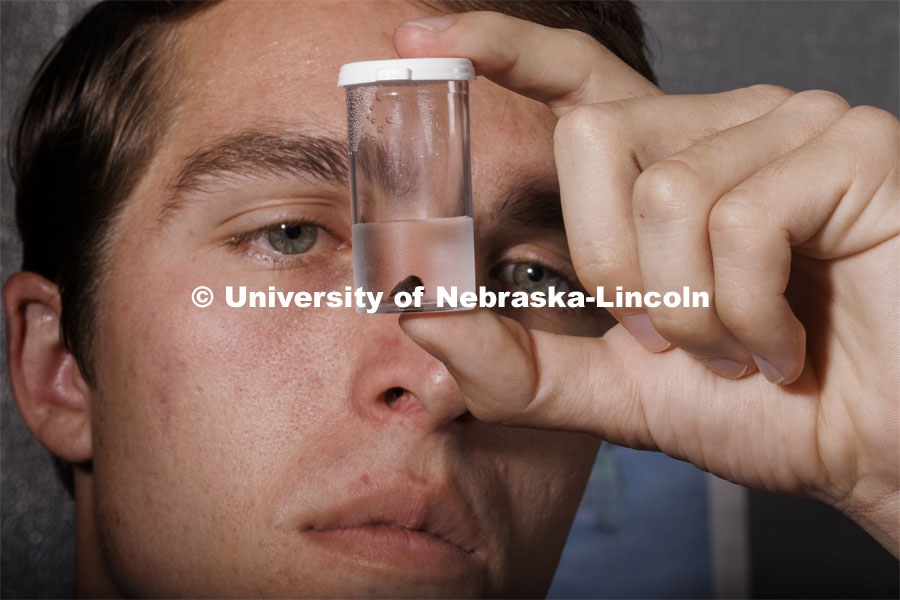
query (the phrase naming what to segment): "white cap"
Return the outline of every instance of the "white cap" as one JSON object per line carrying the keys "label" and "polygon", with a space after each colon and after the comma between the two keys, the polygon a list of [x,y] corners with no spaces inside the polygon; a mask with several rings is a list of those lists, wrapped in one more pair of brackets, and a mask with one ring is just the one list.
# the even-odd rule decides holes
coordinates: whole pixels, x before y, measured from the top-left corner
{"label": "white cap", "polygon": [[390,81],[433,81],[456,80],[475,80],[476,76],[471,61],[464,58],[417,58],[413,59],[380,60],[359,62],[345,64],[340,69],[337,85],[341,87]]}

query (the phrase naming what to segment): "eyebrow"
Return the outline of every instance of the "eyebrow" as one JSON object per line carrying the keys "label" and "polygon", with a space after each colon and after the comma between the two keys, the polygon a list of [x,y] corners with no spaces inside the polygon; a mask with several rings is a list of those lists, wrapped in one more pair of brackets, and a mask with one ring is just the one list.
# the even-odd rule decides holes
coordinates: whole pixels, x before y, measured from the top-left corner
{"label": "eyebrow", "polygon": [[325,182],[346,186],[349,174],[347,147],[345,142],[322,136],[293,133],[288,134],[263,131],[246,131],[221,138],[195,152],[186,158],[171,188],[171,195],[161,211],[161,220],[182,206],[188,193],[209,191],[217,184],[226,183],[237,177],[294,176],[311,178]]}
{"label": "eyebrow", "polygon": [[491,211],[490,220],[527,229],[549,230],[564,233],[565,229],[559,189],[557,184],[543,181],[530,181],[513,188],[508,194],[506,200],[496,209]]}
{"label": "eyebrow", "polygon": [[354,165],[357,175],[357,184],[361,181],[371,181],[380,191],[389,192],[394,198],[401,198],[411,193],[418,182],[419,165],[405,146],[391,148],[372,139],[362,139],[357,147],[354,159]]}
{"label": "eyebrow", "polygon": [[[160,214],[161,220],[183,206],[187,193],[209,191],[217,184],[225,183],[236,177],[292,176],[309,177],[323,182],[346,186],[349,179],[348,148],[345,141],[317,135],[251,130],[221,138],[189,155],[185,160],[171,187],[171,193]],[[531,181],[512,188],[501,205],[490,212],[490,220],[530,229],[565,231],[559,189],[556,182]],[[391,171],[385,163],[384,153],[378,148],[362,157],[370,171],[376,174],[376,185],[390,186]]]}

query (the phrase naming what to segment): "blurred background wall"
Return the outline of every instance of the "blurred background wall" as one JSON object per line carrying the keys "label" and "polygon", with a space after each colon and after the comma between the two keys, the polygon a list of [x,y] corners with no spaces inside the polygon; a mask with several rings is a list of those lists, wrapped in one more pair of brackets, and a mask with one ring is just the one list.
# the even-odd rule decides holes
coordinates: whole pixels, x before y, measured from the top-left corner
{"label": "blurred background wall", "polygon": [[[815,503],[742,490],[715,481],[689,466],[662,456],[615,448],[602,452],[550,595],[556,597],[696,597],[709,595],[772,597],[897,597],[898,563],[839,514]],[[894,1],[710,2],[639,2],[651,35],[651,47],[661,87],[671,93],[715,92],[756,83],[775,83],[797,90],[820,88],[837,92],[853,104],[871,104],[898,114],[900,4]],[[56,478],[47,454],[31,437],[19,419],[9,392],[5,344],[2,350],[2,405],[0,409],[0,493],[2,597],[68,597],[71,593],[73,506]],[[51,46],[93,1],[0,1],[0,118],[3,166],[0,181],[0,278],[4,281],[18,269],[21,256],[13,215],[13,191],[6,165],[6,141],[11,121],[29,80]]]}

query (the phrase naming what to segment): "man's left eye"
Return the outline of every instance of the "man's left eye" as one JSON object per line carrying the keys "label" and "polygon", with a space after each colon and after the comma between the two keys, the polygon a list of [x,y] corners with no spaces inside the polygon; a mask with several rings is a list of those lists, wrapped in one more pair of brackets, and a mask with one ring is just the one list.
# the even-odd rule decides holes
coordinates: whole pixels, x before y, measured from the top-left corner
{"label": "man's left eye", "polygon": [[266,228],[265,238],[273,250],[281,254],[299,254],[309,251],[316,243],[319,233],[319,227],[311,223],[284,223]]}
{"label": "man's left eye", "polygon": [[529,293],[536,292],[542,292],[546,294],[552,287],[558,292],[567,292],[570,288],[565,277],[538,263],[530,262],[518,262],[501,266],[497,274],[499,280],[507,283],[512,284]]}

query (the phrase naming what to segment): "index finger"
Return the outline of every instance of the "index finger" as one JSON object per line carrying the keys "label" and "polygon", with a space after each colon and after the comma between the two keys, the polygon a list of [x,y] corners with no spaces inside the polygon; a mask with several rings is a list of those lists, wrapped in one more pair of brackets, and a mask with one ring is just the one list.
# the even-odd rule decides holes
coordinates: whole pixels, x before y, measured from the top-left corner
{"label": "index finger", "polygon": [[620,59],[596,39],[582,31],[554,28],[499,13],[484,11],[422,18],[400,24],[393,34],[394,48],[401,58],[428,57],[464,57],[472,61],[477,73],[510,90],[545,103],[558,118],[578,106],[604,103],[623,106],[630,119],[635,146],[650,139],[657,140],[656,151],[636,152],[643,167],[683,148],[687,143],[756,118],[783,102],[792,92],[773,86],[753,86],[715,94],[684,96],[665,96],[662,91]]}
{"label": "index finger", "polygon": [[[637,96],[657,95],[662,93],[655,85],[626,65],[609,50],[588,34],[573,30],[557,29],[494,12],[470,12],[420,19],[401,24],[395,32],[393,39],[395,49],[400,57],[463,57],[471,59],[477,72],[504,87],[547,104],[558,117],[577,105]],[[610,90],[616,90],[619,96],[610,96]]]}

